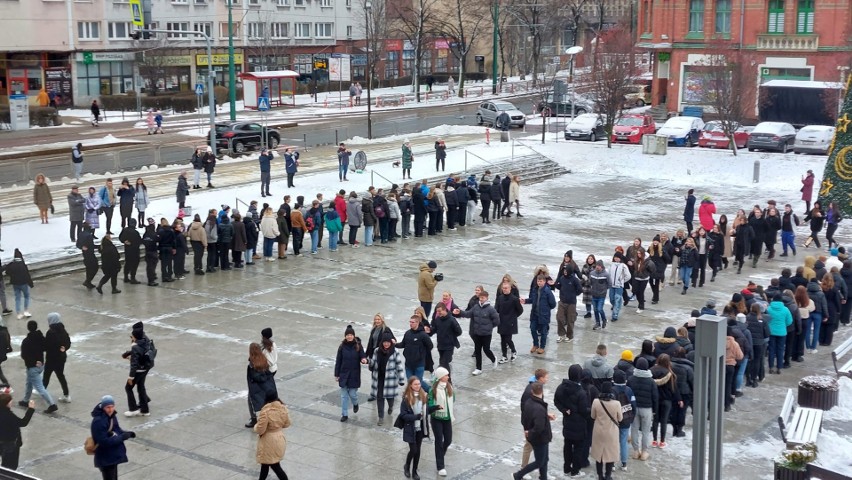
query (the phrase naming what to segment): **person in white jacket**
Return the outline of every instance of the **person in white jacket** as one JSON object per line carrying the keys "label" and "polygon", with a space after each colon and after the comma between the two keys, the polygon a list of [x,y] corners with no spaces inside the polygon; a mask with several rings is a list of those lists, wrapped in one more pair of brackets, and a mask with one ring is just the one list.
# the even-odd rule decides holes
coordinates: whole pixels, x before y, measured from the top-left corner
{"label": "person in white jacket", "polygon": [[610,302],[612,306],[612,322],[617,321],[623,304],[623,293],[624,287],[631,279],[631,274],[626,264],[624,264],[624,254],[617,250],[613,257],[608,273],[610,287],[609,292]]}
{"label": "person in white jacket", "polygon": [[273,212],[271,207],[267,207],[264,211],[260,224],[260,228],[263,239],[263,254],[265,261],[275,261],[276,259],[273,255],[273,249],[278,240],[280,233],[276,216]]}
{"label": "person in white jacket", "polygon": [[512,180],[509,187],[508,210],[511,214],[511,205],[514,204],[516,209],[516,213],[517,217],[523,217],[520,212],[519,205],[519,195],[520,184],[519,186],[520,178],[519,174],[512,177]]}

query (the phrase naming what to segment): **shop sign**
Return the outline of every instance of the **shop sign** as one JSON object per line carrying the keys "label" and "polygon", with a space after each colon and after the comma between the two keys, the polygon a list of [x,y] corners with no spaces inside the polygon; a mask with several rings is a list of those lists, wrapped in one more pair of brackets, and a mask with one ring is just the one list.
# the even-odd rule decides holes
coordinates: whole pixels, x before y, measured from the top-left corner
{"label": "shop sign", "polygon": [[85,64],[89,64],[97,62],[120,61],[131,61],[135,59],[135,52],[80,52],[82,53],[77,53],[75,57],[77,62],[81,62]]}
{"label": "shop sign", "polygon": [[72,75],[69,67],[51,67],[44,70],[45,78],[45,88],[48,92],[53,91],[61,95],[62,98],[70,102],[72,97]]}
{"label": "shop sign", "polygon": [[449,49],[449,42],[445,39],[436,39],[434,42],[434,48],[440,50],[444,50]]}
{"label": "shop sign", "polygon": [[[213,65],[229,65],[229,54],[213,54],[212,57]],[[196,65],[201,66],[205,66],[208,64],[207,55],[205,54],[196,54]],[[241,64],[245,61],[242,53],[235,53],[233,56],[235,64]]]}
{"label": "shop sign", "polygon": [[398,51],[402,50],[402,41],[397,39],[398,40],[385,40],[385,49],[388,51]]}

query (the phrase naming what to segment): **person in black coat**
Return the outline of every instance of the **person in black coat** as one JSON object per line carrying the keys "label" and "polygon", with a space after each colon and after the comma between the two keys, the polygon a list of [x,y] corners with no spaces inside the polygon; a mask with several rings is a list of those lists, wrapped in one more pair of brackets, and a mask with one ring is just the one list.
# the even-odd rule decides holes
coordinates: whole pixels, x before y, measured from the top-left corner
{"label": "person in black coat", "polygon": [[155,230],[153,219],[149,218],[148,224],[142,237],[142,242],[145,248],[146,273],[148,286],[158,286],[156,273],[158,260],[159,262],[158,236]]}
{"label": "person in black coat", "polygon": [[752,347],[753,357],[747,365],[746,378],[746,385],[751,387],[756,388],[765,375],[764,370],[765,365],[764,358],[766,348],[770,335],[768,323],[763,317],[760,306],[755,304],[751,308],[746,318],[746,326],[751,334],[752,340]]}
{"label": "person in black coat", "polygon": [[424,437],[428,437],[430,423],[428,419],[431,413],[443,407],[437,405],[429,406],[426,392],[421,380],[416,377],[412,376],[407,379],[407,384],[402,396],[399,419],[403,422],[403,441],[409,444],[409,449],[404,467],[404,477],[409,478],[413,476],[415,480],[420,478],[417,470],[419,465],[421,445]]}
{"label": "person in black coat", "polygon": [[119,198],[119,207],[121,219],[121,227],[124,228],[127,222],[132,216],[132,211],[136,195],[136,191],[134,187],[130,185],[128,177],[124,177],[119,188],[116,192],[116,194]]}
{"label": "person in black coat", "polygon": [[269,392],[273,392],[277,395],[277,388],[274,378],[274,372],[269,371],[269,362],[267,358],[263,353],[262,346],[258,343],[251,343],[249,349],[249,356],[247,370],[248,400],[251,419],[245,426],[247,428],[253,428],[257,422],[257,414],[264,406],[266,397]]}
{"label": "person in black coat", "polygon": [[583,446],[587,439],[587,423],[591,418],[591,403],[586,391],[580,382],[583,368],[578,364],[569,366],[568,379],[563,379],[562,383],[558,386],[554,395],[554,407],[563,414],[563,436],[564,440],[563,455],[563,472],[567,475],[576,475],[588,460],[582,456]]}
{"label": "person in black coat", "polygon": [[[435,151],[436,159],[436,171],[445,171],[446,150],[447,148],[444,140],[439,138],[435,143],[434,147]],[[431,91],[431,82],[429,85]]]}
{"label": "person in black coat", "polygon": [[177,246],[175,233],[171,226],[165,219],[161,219],[161,223],[159,228],[157,228],[158,244],[160,254],[161,270],[162,282],[171,282],[175,281],[174,276],[174,256]]}
{"label": "person in black coat", "polygon": [[112,293],[117,294],[122,292],[117,287],[117,281],[118,275],[121,270],[120,254],[114,244],[112,243],[110,234],[106,234],[102,239],[100,247],[101,253],[101,267],[103,275],[96,288],[99,294],[103,294],[102,288],[107,282],[111,282]]}
{"label": "person in black coat", "polygon": [[520,479],[528,473],[538,470],[540,479],[547,479],[548,455],[549,444],[552,440],[552,432],[550,422],[555,419],[555,415],[549,414],[547,410],[548,406],[543,400],[543,384],[536,382],[531,387],[531,397],[525,402],[521,418],[525,437],[532,446],[536,461],[530,463],[519,471],[512,474],[514,479]]}
{"label": "person in black coat", "polygon": [[446,305],[442,301],[435,306],[435,313],[432,319],[429,336],[435,335],[436,339],[437,348],[439,355],[439,366],[445,368],[449,371],[452,372],[450,365],[452,361],[454,350],[460,347],[458,339],[463,331],[457,319],[449,313]]}
{"label": "person in black coat", "polygon": [[752,260],[752,267],[756,268],[758,262],[762,254],[764,243],[768,233],[768,229],[766,221],[760,208],[756,206],[748,218],[748,224],[751,228],[754,234],[751,242],[750,257]]}
{"label": "person in black coat", "polygon": [[189,248],[185,234],[185,228],[183,222],[175,222],[173,229],[175,233],[175,245],[176,245],[173,263],[175,276],[179,280],[184,279],[186,274],[188,273],[186,269],[186,257],[189,252]]}
{"label": "person in black coat", "polygon": [[454,192],[456,196],[458,207],[457,215],[458,225],[465,226],[466,222],[468,203],[471,198],[470,195],[469,188],[463,183],[456,181],[455,184],[455,190]]}
{"label": "person in black coat", "polygon": [[503,206],[501,211],[502,215],[507,217],[511,217],[512,213],[511,209],[511,205],[508,201],[511,181],[511,173],[507,173],[500,182],[501,194],[504,201]]}
{"label": "person in black coat", "polygon": [[29,423],[34,413],[35,401],[31,399],[28,403],[26,412],[23,418],[17,417],[11,410],[12,395],[9,393],[0,393],[0,457],[2,457],[2,467],[13,471],[18,468],[20,448],[23,444],[21,433],[21,428],[26,427]]}
{"label": "person in black coat", "polygon": [[734,249],[735,259],[738,266],[737,274],[741,273],[742,268],[744,264],[745,255],[750,254],[755,234],[754,230],[745,218],[738,217],[734,222]]}
{"label": "person in black coat", "polygon": [[694,189],[689,189],[685,198],[685,206],[683,216],[685,222],[687,227],[687,235],[691,235],[692,231],[694,217],[695,207],[696,198],[694,194]]}
{"label": "person in black coat", "polygon": [[[410,379],[413,376],[417,376],[422,381],[423,374],[425,370],[426,362],[426,356],[430,354],[433,344],[421,323],[422,320],[420,315],[412,315],[409,320],[409,324],[410,328],[404,334],[402,341],[396,343],[395,348],[403,349],[403,356],[405,359],[405,376]],[[428,387],[424,384],[424,388],[428,391]]]}
{"label": "person in black coat", "polygon": [[[243,219],[243,225],[245,226],[246,238],[246,243],[245,258],[244,265],[254,265],[253,257],[257,249],[257,245],[259,238],[259,229],[257,224],[250,215],[246,215]],[[318,232],[322,232],[322,219],[323,215],[320,214],[321,222],[318,226]]]}
{"label": "person in black coat", "polygon": [[656,341],[653,346],[653,355],[658,358],[661,354],[666,354],[672,357],[676,348],[679,346],[677,342],[677,330],[673,327],[666,327],[663,337],[657,336]]}
{"label": "person in black coat", "polygon": [[[556,315],[558,334],[557,343],[572,341],[574,336],[574,326],[577,316],[577,296],[582,294],[582,286],[578,276],[578,271],[573,261],[569,261],[562,264],[553,287],[557,291],[559,296]],[[566,258],[572,258],[573,252],[568,250],[565,255]]]}
{"label": "person in black coat", "polygon": [[671,358],[671,366],[677,381],[677,388],[680,394],[682,402],[681,404],[673,404],[670,419],[673,429],[673,437],[685,437],[683,430],[686,419],[686,412],[692,405],[692,393],[694,389],[694,363],[686,358],[687,352],[683,347],[678,347]]}
{"label": "person in black coat", "polygon": [[775,206],[772,206],[766,210],[765,221],[764,244],[769,252],[768,259],[774,259],[776,250],[775,247],[777,243],[778,233],[782,227],[782,221]]}
{"label": "person in black coat", "polygon": [[27,323],[28,334],[21,343],[20,354],[21,358],[24,362],[26,370],[26,383],[24,396],[22,400],[17,403],[22,407],[27,407],[32,392],[36,391],[50,407],[44,412],[49,414],[55,412],[58,408],[43,384],[44,353],[46,348],[44,335],[38,328],[37,322],[30,319]]}
{"label": "person in black coat", "polygon": [[217,227],[219,251],[219,256],[221,263],[221,270],[230,270],[231,266],[229,258],[229,251],[234,238],[234,228],[226,214]]}
{"label": "person in black coat", "polygon": [[652,426],[652,431],[653,441],[656,442],[659,434],[660,446],[664,448],[665,444],[667,426],[673,405],[677,405],[682,408],[683,404],[678,387],[676,376],[672,369],[670,356],[666,354],[658,355],[657,364],[650,369],[653,378],[658,388],[659,397],[657,410],[657,414],[654,418]]}
{"label": "person in black coat", "polygon": [[722,256],[724,252],[724,235],[719,224],[715,224],[710,232],[707,233],[706,242],[706,247],[708,263],[711,269],[712,273],[710,281],[714,282],[718,271],[722,269]]}
{"label": "person in black coat", "polygon": [[512,285],[507,282],[503,282],[497,294],[495,308],[498,313],[500,321],[497,330],[500,337],[500,341],[502,356],[498,363],[502,364],[508,361],[515,361],[517,353],[512,336],[518,333],[518,317],[523,314],[523,306],[520,302],[519,296],[517,292],[513,292]]}
{"label": "person in black coat", "polygon": [[140,282],[136,280],[136,275],[140,260],[140,252],[142,244],[142,237],[136,229],[137,224],[136,219],[129,218],[127,227],[123,228],[119,235],[119,240],[124,246],[125,259],[124,274],[124,283],[139,284]]}
{"label": "person in black coat", "polygon": [[482,208],[480,215],[483,223],[491,223],[489,218],[491,201],[491,191],[492,183],[490,170],[486,170],[479,183],[479,196]]}
{"label": "person in black coat", "polygon": [[503,201],[508,202],[508,197],[503,198],[500,176],[496,174],[491,186],[490,194],[492,205],[491,219],[498,219],[502,217],[502,210],[501,202]]}
{"label": "person in black coat", "polygon": [[448,180],[445,193],[446,211],[446,218],[447,228],[450,230],[456,230],[456,225],[458,222],[458,198],[455,192],[455,184],[451,181]]}
{"label": "person in black coat", "polygon": [[64,373],[64,369],[67,358],[67,352],[71,346],[71,342],[70,337],[66,330],[59,313],[54,312],[47,315],[47,319],[49,327],[48,331],[45,337],[45,362],[43,376],[43,384],[46,389],[54,372],[60,383],[63,395],[59,400],[65,403],[70,403],[70,397],[69,388]]}
{"label": "person in black coat", "polygon": [[96,247],[94,243],[94,231],[88,222],[84,222],[82,230],[77,239],[76,245],[81,251],[83,258],[86,271],[85,279],[82,285],[90,290],[96,288],[92,281],[97,273],[99,267],[98,260],[95,254]]}
{"label": "person in black coat", "polygon": [[418,183],[412,191],[412,202],[414,214],[414,233],[415,237],[422,237],[427,214],[426,201],[425,196],[421,188],[421,183]]}
{"label": "person in black coat", "polygon": [[354,328],[349,324],[345,331],[345,336],[338,349],[335,362],[334,373],[335,378],[340,388],[342,415],[340,421],[344,422],[348,421],[348,404],[351,400],[353,407],[353,412],[358,413],[359,405],[357,393],[361,383],[361,365],[367,365],[366,355],[361,345],[360,339],[355,336]]}

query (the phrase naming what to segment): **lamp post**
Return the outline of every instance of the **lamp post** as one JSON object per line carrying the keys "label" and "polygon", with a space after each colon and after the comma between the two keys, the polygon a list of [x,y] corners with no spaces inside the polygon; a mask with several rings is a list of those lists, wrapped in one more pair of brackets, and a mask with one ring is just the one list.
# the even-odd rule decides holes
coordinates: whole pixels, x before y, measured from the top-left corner
{"label": "lamp post", "polygon": [[575,101],[574,78],[573,69],[574,71],[574,62],[575,56],[583,51],[583,46],[572,46],[565,51],[566,54],[570,56],[569,63],[569,81],[571,88],[571,118],[573,121],[575,114]]}
{"label": "lamp post", "polygon": [[[227,0],[228,14],[228,62],[229,84],[229,94],[230,120],[235,122],[236,118],[235,103],[236,97],[234,49],[233,34],[233,25],[232,6],[233,0]],[[213,66],[211,62],[209,66],[211,77],[213,73]]]}
{"label": "lamp post", "polygon": [[492,13],[493,28],[492,37],[492,94],[497,94],[497,86],[498,66],[497,62],[498,52],[498,48],[499,4],[499,0],[494,0],[493,4]]}
{"label": "lamp post", "polygon": [[371,104],[372,70],[370,40],[370,23],[371,9],[372,5],[370,0],[366,0],[365,5],[366,46],[366,56],[367,60],[366,64],[367,88],[367,135],[368,139],[372,139]]}

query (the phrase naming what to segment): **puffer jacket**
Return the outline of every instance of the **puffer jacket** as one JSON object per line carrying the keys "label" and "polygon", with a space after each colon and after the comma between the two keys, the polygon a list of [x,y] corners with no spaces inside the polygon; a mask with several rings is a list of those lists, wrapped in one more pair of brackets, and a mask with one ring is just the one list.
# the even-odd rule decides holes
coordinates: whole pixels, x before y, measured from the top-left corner
{"label": "puffer jacket", "polygon": [[650,370],[642,370],[637,368],[628,380],[627,385],[633,390],[636,400],[637,408],[650,408],[656,413],[659,396],[658,388],[651,374]]}
{"label": "puffer jacket", "polygon": [[676,376],[677,380],[677,388],[681,395],[691,395],[693,390],[694,380],[694,363],[685,358],[672,358],[672,369]]}
{"label": "puffer jacket", "polygon": [[566,379],[564,379],[557,388],[554,397],[554,406],[563,414],[563,437],[567,440],[582,440],[586,438],[587,434],[586,426],[587,420],[590,416],[591,407],[590,402],[585,390],[579,382]]}
{"label": "puffer jacket", "polygon": [[374,211],[374,207],[372,199],[366,197],[361,200],[361,208],[363,223],[365,227],[376,226],[378,222],[377,218]]}
{"label": "puffer jacket", "polygon": [[609,276],[605,270],[598,271],[595,269],[589,273],[590,292],[593,297],[606,297],[609,287]]}
{"label": "puffer jacket", "polygon": [[793,323],[792,315],[787,307],[780,301],[772,301],[767,309],[766,313],[769,317],[768,325],[771,336],[786,336],[787,332],[787,327]]}
{"label": "puffer jacket", "polygon": [[654,356],[658,357],[663,354],[667,354],[672,358],[676,349],[680,346],[677,342],[677,333],[675,327],[666,327],[663,337],[657,336],[654,345],[654,350],[653,352]]}
{"label": "puffer jacket", "polygon": [[254,430],[258,435],[256,451],[256,461],[260,464],[276,464],[283,460],[286,448],[286,440],[282,430],[291,424],[287,407],[279,400],[265,404],[258,414]]}
{"label": "puffer jacket", "polygon": [[471,309],[459,312],[459,316],[463,317],[470,318],[470,333],[473,335],[479,335],[483,336],[492,335],[493,329],[499,326],[500,322],[499,314],[491,304],[487,302],[483,304],[477,303]]}
{"label": "puffer jacket", "polygon": [[363,216],[361,202],[356,198],[349,198],[349,199],[346,205],[346,216],[348,225],[352,227],[360,227],[363,222]]}
{"label": "puffer jacket", "polygon": [[671,383],[673,373],[663,367],[656,365],[649,370],[658,388],[659,398],[660,401],[669,400],[674,403],[682,400],[678,389],[677,380],[675,379],[674,384]]}
{"label": "puffer jacket", "polygon": [[531,305],[531,310],[530,321],[543,324],[550,322],[551,311],[556,307],[556,301],[553,293],[549,286],[546,283],[542,288],[535,287],[530,293],[529,297],[524,302]]}
{"label": "puffer jacket", "polygon": [[768,324],[756,314],[748,313],[746,321],[746,326],[751,334],[753,346],[765,345],[768,341],[770,334]]}
{"label": "puffer jacket", "polygon": [[823,319],[828,318],[829,313],[827,300],[818,282],[810,281],[807,287],[807,292],[809,297],[814,303],[816,307],[815,311],[821,313]]}
{"label": "puffer jacket", "polygon": [[608,381],[612,379],[614,371],[612,366],[610,365],[605,356],[596,354],[584,362],[583,368],[591,373],[593,380],[598,388],[603,381]]}

